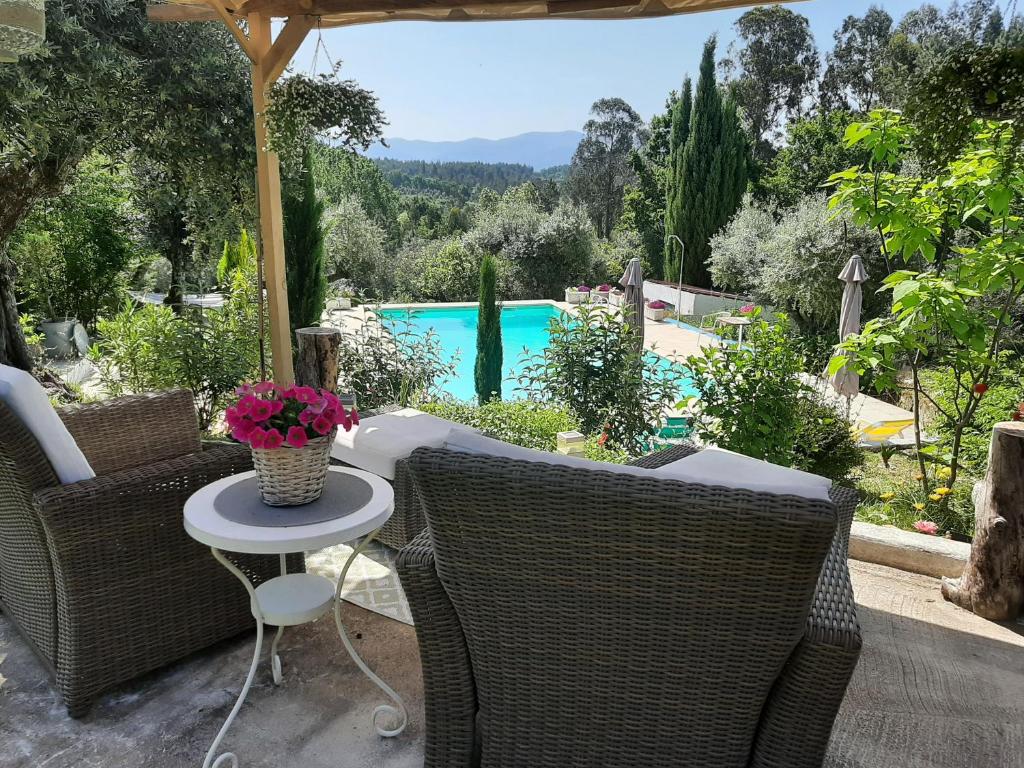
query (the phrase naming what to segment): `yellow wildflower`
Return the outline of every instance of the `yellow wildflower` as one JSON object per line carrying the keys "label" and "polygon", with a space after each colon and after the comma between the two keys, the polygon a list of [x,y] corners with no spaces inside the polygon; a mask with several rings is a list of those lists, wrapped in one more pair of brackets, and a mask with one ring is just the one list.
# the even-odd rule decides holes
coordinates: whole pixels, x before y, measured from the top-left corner
{"label": "yellow wildflower", "polygon": [[919,472],[914,475],[914,480],[919,482],[923,480],[924,480],[924,475]]}
{"label": "yellow wildflower", "polygon": [[890,501],[895,497],[895,493],[891,492],[881,493],[879,497],[881,501]]}
{"label": "yellow wildflower", "polygon": [[952,471],[950,467],[942,467],[937,470],[936,474],[938,478],[945,479],[951,477]]}
{"label": "yellow wildflower", "polygon": [[942,501],[943,496],[937,493],[933,493],[929,495],[929,499],[936,502]]}
{"label": "yellow wildflower", "polygon": [[944,497],[952,492],[951,488],[943,486],[944,487],[939,487],[935,489],[935,493],[941,497]]}
{"label": "yellow wildflower", "polygon": [[913,505],[913,506],[915,510],[920,511],[924,510],[926,505],[924,503],[918,502]]}

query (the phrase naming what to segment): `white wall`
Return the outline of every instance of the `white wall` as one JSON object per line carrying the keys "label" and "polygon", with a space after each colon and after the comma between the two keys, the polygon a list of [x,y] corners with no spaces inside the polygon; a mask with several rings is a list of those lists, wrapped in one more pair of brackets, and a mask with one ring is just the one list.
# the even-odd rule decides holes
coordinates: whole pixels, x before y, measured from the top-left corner
{"label": "white wall", "polygon": [[675,307],[679,303],[678,311],[684,315],[690,315],[701,316],[725,310],[735,310],[745,302],[741,299],[729,296],[726,297],[689,292],[684,288],[681,295],[681,302],[678,288],[660,283],[644,281],[644,297],[648,300],[661,300]]}

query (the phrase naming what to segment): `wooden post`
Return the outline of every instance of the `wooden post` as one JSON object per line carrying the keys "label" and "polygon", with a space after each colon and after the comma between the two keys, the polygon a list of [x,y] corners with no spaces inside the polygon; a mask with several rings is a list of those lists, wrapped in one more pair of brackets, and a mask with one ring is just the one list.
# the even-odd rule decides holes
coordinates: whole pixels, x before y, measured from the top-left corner
{"label": "wooden post", "polygon": [[990,449],[987,476],[975,495],[976,527],[969,560],[961,578],[956,580],[944,579],[941,590],[945,599],[984,618],[999,621],[1014,620],[1024,608],[1024,422],[1002,422],[994,427]]}
{"label": "wooden post", "polygon": [[297,345],[296,353],[295,378],[297,384],[336,392],[339,368],[339,349],[342,336],[339,330],[326,327],[309,327],[295,330]]}
{"label": "wooden post", "polygon": [[252,60],[252,89],[257,155],[257,177],[262,253],[264,263],[274,380],[281,385],[291,384],[294,380],[285,265],[283,219],[279,160],[277,154],[266,150],[267,134],[265,118],[266,90],[274,78],[268,78],[265,69],[272,44],[270,18],[259,14],[250,14],[248,20]]}

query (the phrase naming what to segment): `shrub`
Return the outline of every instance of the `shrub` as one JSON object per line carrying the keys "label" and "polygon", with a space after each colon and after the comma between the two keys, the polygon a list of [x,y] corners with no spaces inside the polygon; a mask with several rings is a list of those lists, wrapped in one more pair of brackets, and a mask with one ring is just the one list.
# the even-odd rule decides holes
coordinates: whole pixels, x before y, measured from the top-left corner
{"label": "shrub", "polygon": [[511,444],[542,451],[554,451],[557,446],[557,433],[567,431],[579,430],[579,421],[569,409],[558,405],[541,404],[529,401],[514,401],[510,402],[494,401],[478,406],[466,403],[450,401],[440,401],[421,405],[421,409],[438,417],[479,429],[485,435]]}
{"label": "shrub", "polygon": [[575,318],[564,313],[550,322],[550,345],[544,353],[526,359],[524,371],[519,380],[520,386],[532,400],[561,404],[572,409],[579,419],[582,431],[587,434],[603,433],[612,445],[634,455],[642,453],[652,435],[662,424],[664,411],[678,396],[681,373],[662,366],[656,357],[644,353],[620,313],[610,313],[584,305]]}
{"label": "shrub", "polygon": [[475,365],[475,389],[479,402],[483,404],[495,399],[501,400],[503,353],[501,327],[501,307],[496,300],[497,265],[494,257],[488,256],[483,259],[480,270],[480,281],[477,336],[477,353]]}
{"label": "shrub", "polygon": [[845,481],[854,469],[863,463],[863,453],[858,447],[853,435],[851,422],[836,409],[836,405],[819,392],[813,391],[800,398],[797,408],[797,438],[794,447],[794,467],[838,481]]}
{"label": "shrub", "polygon": [[376,298],[385,299],[390,296],[394,288],[393,264],[386,250],[387,233],[380,225],[371,219],[358,199],[352,195],[344,195],[326,215],[325,268],[332,283],[344,278],[358,290]]}
{"label": "shrub", "polygon": [[339,391],[355,393],[359,409],[372,409],[395,404],[403,406],[430,401],[440,396],[442,386],[446,379],[454,374],[458,356],[447,358],[437,335],[431,330],[422,335],[412,331],[408,323],[398,322],[387,329],[374,317],[363,322],[355,332],[343,334],[339,354]]}
{"label": "shrub", "polygon": [[292,330],[319,325],[325,307],[327,284],[324,268],[325,254],[323,220],[325,205],[317,196],[312,169],[311,151],[307,148],[303,154],[301,171],[292,188],[286,187],[287,193],[283,199],[284,231],[289,317]]}

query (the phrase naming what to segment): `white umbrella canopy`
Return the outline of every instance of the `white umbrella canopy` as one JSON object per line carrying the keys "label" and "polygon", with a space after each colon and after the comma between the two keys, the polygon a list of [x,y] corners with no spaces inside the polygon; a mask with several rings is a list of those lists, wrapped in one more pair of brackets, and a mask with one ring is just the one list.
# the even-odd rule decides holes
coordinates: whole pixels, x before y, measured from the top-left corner
{"label": "white umbrella canopy", "polygon": [[639,258],[633,258],[627,265],[626,269],[620,281],[625,290],[624,294],[623,309],[624,315],[631,328],[636,332],[642,346],[644,335],[644,306],[642,266]]}
{"label": "white umbrella canopy", "polygon": [[[844,282],[840,319],[839,336],[841,341],[860,332],[863,297],[863,284],[869,279],[861,256],[853,255],[837,278]],[[859,374],[849,366],[844,366],[831,377],[830,383],[838,394],[845,397],[853,397],[859,393]]]}

